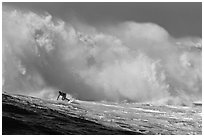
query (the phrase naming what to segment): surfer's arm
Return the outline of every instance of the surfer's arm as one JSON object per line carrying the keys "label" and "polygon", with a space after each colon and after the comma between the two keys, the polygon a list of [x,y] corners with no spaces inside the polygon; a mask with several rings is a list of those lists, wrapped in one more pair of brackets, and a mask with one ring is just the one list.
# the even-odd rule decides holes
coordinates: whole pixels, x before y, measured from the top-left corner
{"label": "surfer's arm", "polygon": [[58,95],[57,99],[58,101],[58,99],[60,95]]}

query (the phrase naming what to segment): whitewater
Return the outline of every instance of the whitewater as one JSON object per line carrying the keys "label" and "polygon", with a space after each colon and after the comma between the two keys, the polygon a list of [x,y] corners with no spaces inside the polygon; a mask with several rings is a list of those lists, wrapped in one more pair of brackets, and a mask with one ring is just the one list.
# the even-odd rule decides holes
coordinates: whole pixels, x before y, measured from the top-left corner
{"label": "whitewater", "polygon": [[2,51],[3,91],[19,94],[29,95],[47,99],[56,99],[59,89],[78,99],[88,101],[105,101],[120,102],[124,101],[131,102],[149,102],[157,104],[182,105],[190,105],[193,101],[202,101],[202,39],[198,37],[173,38],[163,27],[151,22],[140,23],[131,21],[119,22],[115,24],[111,24],[92,26],[86,23],[77,21],[67,21],[54,17],[48,13],[35,13],[31,11],[24,11],[3,7],[2,20]]}

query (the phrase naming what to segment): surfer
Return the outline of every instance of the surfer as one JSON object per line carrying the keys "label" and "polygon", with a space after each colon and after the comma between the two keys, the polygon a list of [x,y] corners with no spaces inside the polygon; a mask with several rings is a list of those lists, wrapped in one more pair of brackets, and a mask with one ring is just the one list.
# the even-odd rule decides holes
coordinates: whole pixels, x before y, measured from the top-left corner
{"label": "surfer", "polygon": [[66,100],[70,101],[70,99],[66,98],[66,93],[65,93],[61,91],[59,91],[59,96],[58,94],[57,101],[59,97],[62,96],[62,100]]}

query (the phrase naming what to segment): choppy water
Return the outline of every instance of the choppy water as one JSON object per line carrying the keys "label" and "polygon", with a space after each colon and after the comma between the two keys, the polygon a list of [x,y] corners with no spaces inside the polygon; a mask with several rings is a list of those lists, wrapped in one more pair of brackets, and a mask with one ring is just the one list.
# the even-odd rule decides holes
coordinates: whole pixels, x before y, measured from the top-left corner
{"label": "choppy water", "polygon": [[87,134],[91,134],[100,135],[107,134],[111,135],[116,134],[146,134],[150,135],[155,134],[161,134],[170,135],[168,134],[181,135],[195,134],[202,135],[202,125],[201,106],[195,106],[187,107],[177,106],[157,105],[137,103],[126,103],[120,104],[112,102],[92,102],[76,100],[70,104],[63,101],[45,100],[33,97],[3,93],[2,108],[2,134],[18,134],[22,135],[27,134],[76,134],[80,135]]}

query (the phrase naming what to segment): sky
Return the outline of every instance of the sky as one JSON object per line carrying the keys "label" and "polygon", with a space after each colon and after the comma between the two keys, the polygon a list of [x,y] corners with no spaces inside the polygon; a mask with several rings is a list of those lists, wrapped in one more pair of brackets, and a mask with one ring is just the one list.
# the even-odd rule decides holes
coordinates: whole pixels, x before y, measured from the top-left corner
{"label": "sky", "polygon": [[120,21],[120,22],[124,21],[147,22],[152,22],[157,24],[164,28],[174,37],[197,36],[202,37],[202,3],[200,2],[195,3],[191,2],[180,3],[178,2],[170,3],[166,2],[160,3],[156,2],[152,3],[148,2],[149,3],[141,3],[137,2],[133,3],[90,3],[84,3],[79,3],[3,3],[3,5],[8,5],[16,7],[14,8],[26,9],[38,12],[38,11],[47,12],[56,17],[58,17],[66,21],[71,17],[77,17],[91,25],[103,23],[110,23],[110,22],[114,23]]}

